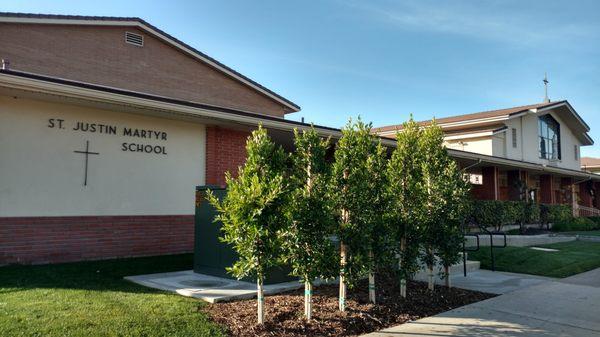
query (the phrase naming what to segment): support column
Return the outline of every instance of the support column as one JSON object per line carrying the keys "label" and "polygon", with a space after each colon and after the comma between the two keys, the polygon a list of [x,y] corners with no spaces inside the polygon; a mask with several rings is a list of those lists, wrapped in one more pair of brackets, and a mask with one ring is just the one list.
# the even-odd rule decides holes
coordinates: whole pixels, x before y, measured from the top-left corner
{"label": "support column", "polygon": [[592,207],[592,198],[590,193],[591,183],[590,181],[586,181],[579,184],[579,192],[582,206],[591,207]]}
{"label": "support column", "polygon": [[553,204],[554,203],[553,182],[552,176],[548,174],[543,174],[545,175],[540,175],[540,199],[541,203],[549,204]]}
{"label": "support column", "polygon": [[596,208],[600,209],[600,195],[597,194],[600,193],[600,182],[594,182],[595,192],[595,196],[593,204],[595,208]]}
{"label": "support column", "polygon": [[520,171],[518,170],[509,170],[511,171],[507,171],[507,175],[508,193],[509,200],[516,201],[520,200],[521,194],[520,188],[519,187],[520,175]]}

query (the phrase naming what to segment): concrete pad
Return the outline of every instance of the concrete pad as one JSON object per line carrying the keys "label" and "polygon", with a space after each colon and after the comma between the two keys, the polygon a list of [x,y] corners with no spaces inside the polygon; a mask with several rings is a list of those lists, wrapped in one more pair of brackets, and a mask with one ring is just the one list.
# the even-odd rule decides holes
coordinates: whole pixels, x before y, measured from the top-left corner
{"label": "concrete pad", "polygon": [[593,270],[562,279],[561,278],[560,282],[565,283],[582,285],[600,288],[600,268],[598,268]]}
{"label": "concrete pad", "polygon": [[556,252],[560,250],[555,249],[539,247],[530,247],[531,249],[540,251],[549,252]]}
{"label": "concrete pad", "polygon": [[[499,336],[505,337],[516,336],[591,336],[600,337],[600,288],[567,283],[560,281],[548,281],[536,285],[516,290],[494,298],[462,307],[437,315],[366,335],[370,337],[397,336]],[[580,278],[587,279],[593,275]]]}
{"label": "concrete pad", "polygon": [[423,337],[456,336],[489,337],[552,337],[561,336],[584,337],[596,337],[600,336],[599,332],[578,327],[558,324],[548,321],[507,313],[467,306],[441,314],[365,335],[362,337],[418,336]]}
{"label": "concrete pad", "polygon": [[[185,271],[132,276],[123,277],[127,280],[144,286],[167,291],[175,292],[181,295],[201,299],[211,303],[252,298],[256,296],[256,284],[224,278],[195,273],[191,270]],[[266,295],[275,294],[304,287],[303,284],[296,281],[282,283],[263,286]]]}
{"label": "concrete pad", "polygon": [[[541,234],[539,235],[506,235],[507,239],[507,246],[511,246],[520,247],[542,245],[564,242],[568,242],[577,240],[577,236],[560,236],[552,234]],[[490,242],[489,235],[481,234],[479,236],[479,242],[480,246],[488,246],[489,248]],[[494,246],[498,246],[503,244],[503,236],[494,234],[493,239]],[[476,246],[476,238],[472,237],[466,237],[466,246]]]}
{"label": "concrete pad", "polygon": [[[462,272],[457,274],[450,274],[451,285],[458,288],[478,291],[495,294],[505,294],[520,289],[551,281],[556,279],[546,277],[522,274],[503,272],[494,272],[487,270],[477,270],[472,272],[468,272],[466,277],[463,276]],[[419,275],[418,281],[427,281],[427,279]],[[443,284],[443,281],[436,277],[436,284]]]}

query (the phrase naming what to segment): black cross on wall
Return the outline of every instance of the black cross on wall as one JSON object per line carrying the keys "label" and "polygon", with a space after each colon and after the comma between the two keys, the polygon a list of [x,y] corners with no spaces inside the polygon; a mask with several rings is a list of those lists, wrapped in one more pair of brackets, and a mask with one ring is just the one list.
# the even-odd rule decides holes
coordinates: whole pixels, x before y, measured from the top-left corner
{"label": "black cross on wall", "polygon": [[89,152],[89,142],[90,141],[86,140],[86,147],[85,151],[73,151],[76,153],[85,154],[84,182],[84,186],[87,186],[88,174],[88,167],[89,155],[99,155],[99,153],[97,152]]}

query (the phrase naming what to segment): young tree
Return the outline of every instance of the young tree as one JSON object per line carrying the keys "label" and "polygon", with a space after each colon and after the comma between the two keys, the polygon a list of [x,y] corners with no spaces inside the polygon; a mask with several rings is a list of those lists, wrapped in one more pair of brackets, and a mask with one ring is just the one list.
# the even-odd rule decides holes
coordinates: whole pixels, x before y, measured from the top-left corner
{"label": "young tree", "polygon": [[439,230],[437,238],[436,251],[443,268],[442,276],[444,277],[446,287],[451,287],[449,266],[459,262],[464,238],[461,227],[465,222],[470,206],[470,186],[462,171],[458,167],[455,161],[446,154],[447,161],[447,165],[440,178],[446,183],[439,184],[441,198],[445,201],[445,209],[440,215],[438,226]]}
{"label": "young tree", "polygon": [[219,213],[216,219],[223,223],[223,241],[231,245],[238,255],[238,260],[227,270],[239,279],[248,276],[255,276],[257,281],[258,324],[264,324],[264,303],[263,282],[267,269],[277,264],[281,249],[281,230],[285,223],[284,209],[286,193],[286,186],[284,175],[286,165],[286,156],[282,148],[274,144],[269,137],[266,130],[260,126],[257,130],[253,132],[246,143],[247,157],[244,166],[239,169],[238,178],[233,178],[228,172],[226,176],[227,188],[227,194],[221,202],[210,191],[207,198]]}
{"label": "young tree", "polygon": [[331,278],[335,276],[335,246],[330,237],[334,231],[335,221],[330,200],[327,194],[327,185],[329,177],[330,166],[326,161],[326,153],[329,147],[329,139],[322,139],[313,128],[309,130],[300,132],[294,131],[295,151],[292,156],[293,162],[292,171],[290,175],[290,197],[288,205],[288,227],[284,234],[285,262],[292,267],[292,274],[299,277],[305,286],[305,305],[304,312],[306,319],[310,320],[312,316],[312,283],[315,278]]}
{"label": "young tree", "polygon": [[419,234],[419,225],[423,217],[424,197],[422,185],[422,175],[423,155],[420,149],[419,144],[423,132],[417,123],[413,120],[411,115],[411,119],[403,124],[402,131],[397,132],[397,145],[387,166],[388,190],[391,206],[389,210],[389,222],[392,226],[392,232],[396,240],[396,252],[398,256],[398,269],[400,281],[400,293],[402,297],[406,298],[406,282],[419,268],[418,260],[420,243]]}
{"label": "young tree", "polygon": [[337,229],[337,235],[340,241],[340,259],[339,272],[340,283],[339,310],[345,311],[346,292],[348,287],[352,287],[357,280],[369,272],[370,263],[371,241],[365,238],[371,238],[373,222],[371,218],[372,214],[369,210],[373,199],[369,190],[371,186],[372,173],[368,164],[377,150],[375,138],[370,132],[371,126],[358,119],[356,123],[349,122],[342,130],[342,136],[336,145],[335,160],[332,169],[331,189],[336,209],[340,211]]}
{"label": "young tree", "polygon": [[370,231],[368,238],[370,245],[369,257],[368,261],[369,277],[369,301],[376,304],[376,298],[375,275],[378,268],[388,266],[393,257],[393,253],[390,250],[393,244],[393,237],[389,235],[390,231],[388,216],[390,204],[387,189],[388,182],[386,173],[387,161],[387,153],[386,149],[379,140],[375,149],[375,152],[370,154],[367,164],[367,169],[369,173],[369,189],[365,191],[370,199],[368,207],[364,209],[366,220],[370,222],[368,228]]}
{"label": "young tree", "polygon": [[424,194],[426,216],[423,220],[422,236],[424,241],[425,249],[423,259],[429,269],[429,289],[434,291],[433,268],[436,261],[436,251],[444,267],[444,273],[446,277],[446,282],[449,286],[449,266],[459,260],[460,245],[462,238],[460,228],[468,202],[469,186],[457,166],[456,162],[449,156],[444,144],[444,137],[442,129],[434,122],[425,129],[420,144],[420,150],[424,157],[422,167]]}

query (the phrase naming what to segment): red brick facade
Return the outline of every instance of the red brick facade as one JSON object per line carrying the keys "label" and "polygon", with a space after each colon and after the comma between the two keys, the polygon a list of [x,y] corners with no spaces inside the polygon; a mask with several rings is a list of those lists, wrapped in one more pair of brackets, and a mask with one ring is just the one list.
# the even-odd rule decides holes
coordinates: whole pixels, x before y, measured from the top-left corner
{"label": "red brick facade", "polygon": [[472,185],[471,193],[475,199],[486,200],[497,200],[497,195],[496,190],[498,182],[497,173],[497,168],[493,167],[483,167],[481,171],[482,175],[482,185]]}
{"label": "red brick facade", "polygon": [[214,126],[206,128],[206,184],[224,186],[225,184],[225,172],[229,171],[235,176],[238,171],[238,167],[245,163],[246,155],[245,145],[249,132],[226,129]]}
{"label": "red brick facade", "polygon": [[72,217],[14,217],[0,218],[0,265],[13,263],[26,264],[40,264],[139,256],[149,256],[192,252],[194,239],[194,215],[172,215],[170,216],[94,216]]}

